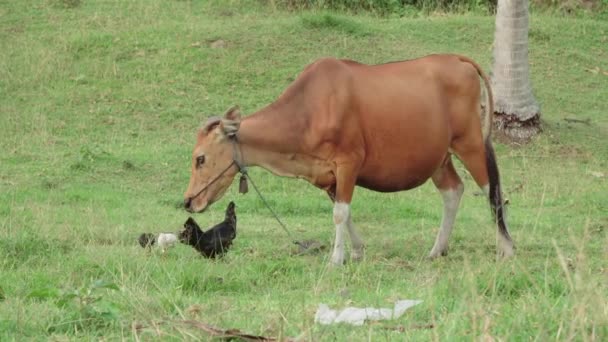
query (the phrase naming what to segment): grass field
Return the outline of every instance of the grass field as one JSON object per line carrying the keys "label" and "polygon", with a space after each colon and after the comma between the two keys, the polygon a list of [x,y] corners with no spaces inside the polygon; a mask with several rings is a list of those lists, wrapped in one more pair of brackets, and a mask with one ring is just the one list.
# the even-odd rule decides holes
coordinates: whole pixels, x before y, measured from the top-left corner
{"label": "grass field", "polygon": [[[227,201],[236,200],[240,232],[232,250],[222,261],[203,260],[188,246],[179,245],[164,256],[144,253],[135,240],[141,232],[177,231],[189,215],[180,207],[187,184],[195,131],[202,120],[236,103],[248,114],[274,99],[308,63],[321,56],[345,57],[371,63],[410,58],[437,52],[469,54],[489,71],[494,24],[492,16],[452,15],[394,19],[315,13],[287,13],[233,1],[0,1],[0,341],[49,340],[207,340],[210,336],[179,321],[195,320],[223,328],[276,337],[298,337],[314,341],[489,340],[604,340],[608,338],[608,21],[533,14],[530,33],[530,59],[534,91],[542,106],[544,134],[527,146],[496,145],[517,257],[503,263],[495,260],[495,233],[488,206],[461,165],[457,164],[466,188],[447,258],[426,261],[441,218],[441,198],[430,183],[409,192],[382,194],[356,189],[352,215],[367,245],[365,260],[334,270],[327,267],[329,252],[294,257],[290,240],[253,192],[240,196],[236,185],[205,214],[194,216],[204,227],[220,221]],[[317,239],[329,246],[333,238],[332,205],[325,194],[301,181],[275,177],[261,169],[250,171],[257,185],[298,239]],[[420,299],[424,301],[397,320],[366,324],[360,327],[316,325],[313,320],[317,304],[390,307],[396,299]],[[564,119],[588,120],[583,124]]]}

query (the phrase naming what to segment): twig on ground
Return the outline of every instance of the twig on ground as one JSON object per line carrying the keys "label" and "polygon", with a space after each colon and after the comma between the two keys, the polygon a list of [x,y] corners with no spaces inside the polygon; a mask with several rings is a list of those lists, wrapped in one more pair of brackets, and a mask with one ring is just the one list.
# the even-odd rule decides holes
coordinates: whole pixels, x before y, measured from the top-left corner
{"label": "twig on ground", "polygon": [[435,325],[431,323],[427,324],[414,324],[407,326],[400,325],[396,326],[386,326],[382,328],[384,329],[393,331],[404,332],[408,330],[427,329],[434,329]]}
{"label": "twig on ground", "polygon": [[[292,342],[296,342],[297,339],[288,337],[278,338],[246,334],[237,329],[230,329],[224,330],[196,320],[165,320],[157,323],[160,323],[170,325],[178,325],[176,324],[185,325],[203,331],[214,337],[227,341],[234,340],[246,341],[247,342],[254,341],[275,342],[281,341]],[[140,339],[137,335],[143,328],[150,327],[142,324],[137,324],[132,326],[136,333],[136,339]],[[156,323],[154,326],[159,327]]]}
{"label": "twig on ground", "polygon": [[591,124],[591,120],[589,118],[585,119],[566,118],[565,118],[563,120],[570,123],[581,123],[586,125],[590,125]]}

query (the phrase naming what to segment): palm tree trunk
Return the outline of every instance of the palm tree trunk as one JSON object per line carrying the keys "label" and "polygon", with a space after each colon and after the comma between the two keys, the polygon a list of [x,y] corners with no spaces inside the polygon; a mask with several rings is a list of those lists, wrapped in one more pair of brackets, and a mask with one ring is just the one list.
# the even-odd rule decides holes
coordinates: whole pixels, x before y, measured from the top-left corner
{"label": "palm tree trunk", "polygon": [[494,121],[496,128],[508,138],[517,141],[527,141],[533,136],[540,132],[540,110],[539,105],[533,95],[529,75],[528,46],[528,31],[529,27],[528,20],[528,0],[498,0],[498,4],[496,16],[496,26],[493,51],[493,64],[491,76],[494,95],[494,108],[495,112]]}

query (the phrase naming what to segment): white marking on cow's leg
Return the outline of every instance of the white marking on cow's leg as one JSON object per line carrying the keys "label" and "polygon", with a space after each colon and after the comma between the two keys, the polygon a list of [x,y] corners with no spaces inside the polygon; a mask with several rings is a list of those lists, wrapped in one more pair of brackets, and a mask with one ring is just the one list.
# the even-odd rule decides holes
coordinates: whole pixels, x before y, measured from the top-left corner
{"label": "white marking on cow's leg", "polygon": [[355,261],[359,261],[363,258],[364,250],[364,244],[362,240],[357,233],[354,225],[352,221],[352,215],[349,215],[348,222],[347,220],[347,225],[351,241],[352,248],[351,255],[351,260]]}
{"label": "white marking on cow's leg", "polygon": [[336,228],[336,235],[333,248],[333,252],[330,260],[331,264],[335,266],[341,266],[344,262],[344,235],[346,228],[347,230],[350,214],[350,205],[346,203],[342,203],[336,202],[334,206],[333,213],[333,218]]}
{"label": "white marking on cow's leg", "polygon": [[457,188],[446,190],[440,190],[443,198],[443,204],[444,204],[442,221],[440,230],[436,238],[435,244],[430,253],[429,258],[435,258],[443,255],[447,255],[448,241],[453,228],[453,226],[460,202],[464,189],[463,184],[459,184]]}
{"label": "white marking on cow's leg", "polygon": [[[498,257],[502,257],[506,258],[514,256],[514,245],[512,240],[507,239],[504,235],[500,233],[500,229],[497,229],[496,237],[496,241],[498,248]],[[481,188],[488,198],[490,194],[489,191],[489,184],[487,184]]]}
{"label": "white marking on cow's leg", "polygon": [[498,253],[498,257],[501,258],[508,258],[514,256],[514,248],[513,243],[512,241],[507,239],[497,230],[496,236],[498,248],[499,249]]}

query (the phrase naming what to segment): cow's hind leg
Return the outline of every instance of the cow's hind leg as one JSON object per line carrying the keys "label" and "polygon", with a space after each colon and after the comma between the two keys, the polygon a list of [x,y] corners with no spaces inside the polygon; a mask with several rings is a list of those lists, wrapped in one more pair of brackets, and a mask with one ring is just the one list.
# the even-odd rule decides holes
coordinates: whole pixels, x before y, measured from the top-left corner
{"label": "cow's hind leg", "polygon": [[462,162],[478,185],[484,192],[488,196],[494,218],[497,225],[497,242],[499,250],[499,254],[504,257],[509,257],[514,255],[514,245],[507,227],[501,191],[498,168],[495,158],[494,151],[490,140],[488,139],[484,145],[481,141],[480,135],[477,139],[465,139],[456,142],[453,146],[455,153]]}
{"label": "cow's hind leg", "polygon": [[452,231],[459,204],[464,190],[464,186],[453,165],[451,160],[451,156],[448,155],[442,166],[433,174],[432,178],[433,182],[440,192],[443,198],[443,214],[440,228],[434,245],[430,253],[429,258],[435,258],[447,254],[449,237]]}

